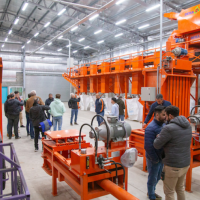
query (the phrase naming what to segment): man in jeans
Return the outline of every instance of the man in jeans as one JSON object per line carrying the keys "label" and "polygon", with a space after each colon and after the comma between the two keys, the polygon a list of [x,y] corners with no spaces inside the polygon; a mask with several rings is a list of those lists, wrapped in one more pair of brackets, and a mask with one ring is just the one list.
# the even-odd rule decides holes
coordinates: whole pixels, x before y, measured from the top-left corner
{"label": "man in jeans", "polygon": [[53,127],[55,132],[57,129],[57,124],[58,126],[58,130],[62,130],[62,117],[64,113],[66,110],[64,104],[65,103],[62,103],[60,99],[61,97],[61,95],[60,94],[56,94],[56,97],[54,101],[50,104],[50,108],[49,112],[53,117]]}
{"label": "man in jeans", "polygon": [[78,125],[77,123],[78,109],[78,102],[80,102],[80,98],[78,95],[76,99],[75,94],[74,95],[72,92],[71,97],[68,103],[68,104],[71,109],[71,116],[70,125],[73,125],[73,119],[75,114],[74,124],[77,125]]}
{"label": "man in jeans", "polygon": [[[102,99],[101,99],[99,94],[96,94],[95,109],[96,114],[100,115],[104,117],[104,103]],[[97,120],[99,127],[100,125],[103,121],[103,119],[101,117],[97,116]]]}
{"label": "man in jeans", "polygon": [[154,143],[154,147],[157,149],[163,148],[164,150],[165,156],[163,160],[165,176],[164,181],[164,186],[165,200],[175,200],[174,194],[176,190],[178,200],[186,200],[184,192],[185,191],[184,182],[185,177],[187,172],[190,165],[190,147],[192,135],[192,129],[187,119],[183,116],[179,116],[179,108],[175,106],[169,106],[165,109],[166,115],[166,119],[169,123],[163,128],[161,132],[155,140]]}
{"label": "man in jeans", "polygon": [[5,108],[6,117],[8,118],[8,131],[9,139],[13,138],[12,137],[12,127],[14,126],[15,139],[19,139],[22,138],[18,136],[18,128],[19,118],[19,114],[21,111],[21,106],[23,106],[23,101],[21,101],[21,102],[16,99],[15,98],[14,94],[10,94],[10,98],[7,102]]}
{"label": "man in jeans", "polygon": [[[31,126],[30,125],[29,112],[28,114],[25,110],[26,116],[26,126],[27,136],[31,135],[30,134]],[[26,102],[31,96],[30,92],[28,95],[28,98],[24,100],[24,106],[26,109]]]}
{"label": "man in jeans", "polygon": [[117,103],[119,106],[119,120],[124,121],[124,113],[125,105],[123,99],[122,101],[122,96],[119,96],[118,101],[117,99]]}
{"label": "man in jeans", "polygon": [[158,200],[162,199],[160,196],[155,193],[156,187],[157,184],[161,177],[161,173],[163,168],[162,159],[162,154],[163,150],[162,149],[156,150],[153,145],[154,141],[156,137],[160,132],[163,126],[165,119],[165,107],[163,106],[157,106],[154,110],[154,120],[149,124],[145,130],[145,145],[147,164],[147,168],[149,173],[148,178],[147,186],[149,199],[152,200]]}

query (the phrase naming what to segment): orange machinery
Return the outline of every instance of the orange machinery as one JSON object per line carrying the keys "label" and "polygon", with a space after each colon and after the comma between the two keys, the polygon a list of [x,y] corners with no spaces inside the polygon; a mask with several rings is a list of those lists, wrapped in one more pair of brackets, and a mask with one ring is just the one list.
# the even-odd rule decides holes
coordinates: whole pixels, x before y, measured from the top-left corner
{"label": "orange machinery", "polygon": [[3,140],[3,125],[2,118],[3,114],[2,109],[2,77],[3,71],[2,58],[0,58],[0,117],[1,115],[0,120],[0,132],[2,140]]}
{"label": "orange machinery", "polygon": [[[50,131],[44,132],[48,139],[42,139],[43,147],[43,152],[42,156],[44,160],[43,168],[48,175],[52,176],[52,194],[57,196],[57,181],[65,181],[76,193],[80,195],[82,200],[86,200],[95,198],[106,195],[111,193],[113,195],[118,199],[123,200],[139,200],[135,197],[127,192],[128,178],[128,169],[122,165],[120,159],[126,149],[126,141],[121,140],[121,141],[106,140],[105,146],[98,147],[97,128],[93,129],[88,123],[81,126],[80,131],[74,130]],[[81,132],[84,125],[91,127],[90,136],[95,134],[95,144],[94,148],[90,143],[87,143],[84,139],[86,135]],[[111,133],[110,135],[106,138],[111,138]],[[107,124],[105,120],[106,126],[107,128]]]}

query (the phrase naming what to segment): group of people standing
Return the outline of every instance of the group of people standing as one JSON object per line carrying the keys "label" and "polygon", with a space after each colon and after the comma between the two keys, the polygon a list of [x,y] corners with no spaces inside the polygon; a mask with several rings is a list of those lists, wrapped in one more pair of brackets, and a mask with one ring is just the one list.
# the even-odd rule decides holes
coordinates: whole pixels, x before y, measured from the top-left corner
{"label": "group of people standing", "polygon": [[162,200],[161,196],[155,193],[157,182],[162,178],[163,182],[163,186],[165,195],[165,200],[175,200],[174,195],[175,191],[177,194],[177,200],[185,200],[184,185],[184,181],[185,177],[190,165],[190,147],[192,135],[192,129],[187,119],[183,116],[179,116],[179,108],[175,106],[172,106],[170,102],[164,100],[162,95],[158,94],[156,97],[156,102],[151,105],[150,111],[145,121],[145,124],[148,123],[154,112],[154,118],[150,124],[146,127],[145,132],[145,145],[148,175],[148,179],[147,186],[148,192],[147,194],[150,200]]}

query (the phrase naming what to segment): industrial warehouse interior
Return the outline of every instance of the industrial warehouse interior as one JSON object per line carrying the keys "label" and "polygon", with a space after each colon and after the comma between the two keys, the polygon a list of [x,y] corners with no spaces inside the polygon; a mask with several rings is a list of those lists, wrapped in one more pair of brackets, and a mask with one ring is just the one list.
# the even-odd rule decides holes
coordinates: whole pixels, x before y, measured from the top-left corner
{"label": "industrial warehouse interior", "polygon": [[0,168],[0,199],[5,200],[65,200],[87,200],[91,199],[100,200],[149,200],[200,200],[200,101],[199,79],[200,69],[200,2],[196,0],[0,0]]}

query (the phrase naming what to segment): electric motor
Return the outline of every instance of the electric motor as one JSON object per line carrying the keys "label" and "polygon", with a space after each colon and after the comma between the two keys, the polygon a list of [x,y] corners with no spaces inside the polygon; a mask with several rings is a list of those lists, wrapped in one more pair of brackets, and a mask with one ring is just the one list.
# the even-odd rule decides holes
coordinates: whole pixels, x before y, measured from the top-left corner
{"label": "electric motor", "polygon": [[176,48],[172,50],[172,53],[177,57],[183,55],[187,55],[188,53],[189,52],[185,49],[178,47],[176,47]]}
{"label": "electric motor", "polygon": [[[111,141],[111,140],[115,142],[119,141],[123,141],[123,138],[129,137],[131,133],[131,126],[126,122],[122,122],[118,121],[118,118],[114,116],[109,116],[107,117],[109,132],[110,130],[110,136],[109,141]],[[106,142],[107,140],[107,128],[105,123],[103,121],[100,126],[95,128],[96,133],[97,131],[97,136],[99,141],[103,141]],[[94,138],[94,134],[91,130],[90,134],[90,138]]]}

